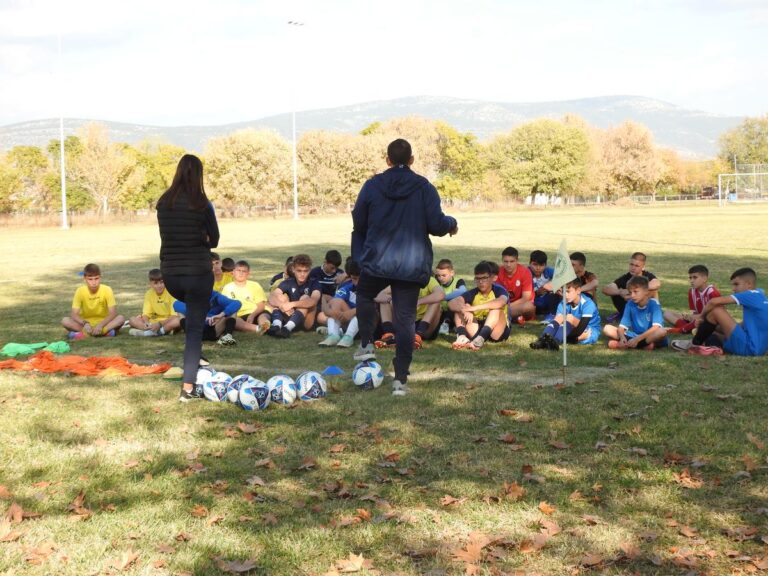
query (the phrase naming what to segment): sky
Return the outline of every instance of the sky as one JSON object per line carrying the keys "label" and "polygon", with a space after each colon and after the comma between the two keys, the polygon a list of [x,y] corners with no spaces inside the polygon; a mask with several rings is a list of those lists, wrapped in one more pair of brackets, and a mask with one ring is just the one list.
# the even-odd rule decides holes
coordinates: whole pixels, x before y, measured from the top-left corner
{"label": "sky", "polygon": [[130,0],[0,0],[0,125],[46,118],[70,117],[165,126],[225,124],[256,119],[275,114],[420,95],[443,96],[500,102],[537,102],[611,95],[637,95],[660,99],[687,108],[731,116],[759,116],[768,113],[768,1],[764,0],[391,0],[383,1],[361,0]]}

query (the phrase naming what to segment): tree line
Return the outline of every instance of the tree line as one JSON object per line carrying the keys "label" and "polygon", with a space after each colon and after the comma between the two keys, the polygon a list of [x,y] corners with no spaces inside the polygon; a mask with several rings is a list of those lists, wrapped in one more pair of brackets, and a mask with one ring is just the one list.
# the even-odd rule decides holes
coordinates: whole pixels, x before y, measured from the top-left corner
{"label": "tree line", "polygon": [[[675,151],[657,146],[648,128],[630,121],[602,130],[573,115],[558,120],[540,119],[528,122],[483,143],[472,134],[458,131],[447,123],[413,116],[374,123],[356,134],[321,131],[305,132],[297,142],[299,203],[302,209],[323,212],[344,208],[354,201],[363,181],[384,168],[384,152],[389,141],[400,136],[411,141],[416,159],[413,168],[434,182],[445,202],[457,204],[484,201],[513,201],[536,197],[568,199],[582,197],[598,197],[607,202],[631,195],[699,194],[703,188],[717,185],[717,174],[730,171],[734,157],[741,163],[768,163],[768,117],[750,118],[721,136],[719,157],[701,161],[682,159]],[[148,210],[169,185],[183,148],[163,142],[147,141],[134,145],[111,141],[104,125],[90,124],[64,141],[68,209],[77,211]],[[291,143],[272,131],[244,130],[209,140],[202,155],[206,168],[206,190],[220,211],[287,209],[292,203],[293,176]],[[53,139],[45,149],[32,146],[17,146],[0,156],[0,213],[61,210],[60,181],[60,142]]]}

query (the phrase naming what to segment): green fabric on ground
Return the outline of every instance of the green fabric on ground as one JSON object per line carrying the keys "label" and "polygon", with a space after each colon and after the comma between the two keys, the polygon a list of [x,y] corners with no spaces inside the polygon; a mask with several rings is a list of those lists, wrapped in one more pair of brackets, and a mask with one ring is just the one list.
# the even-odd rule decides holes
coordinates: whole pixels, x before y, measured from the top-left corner
{"label": "green fabric on ground", "polygon": [[21,355],[27,355],[34,354],[37,350],[44,349],[56,353],[65,353],[70,351],[70,347],[64,340],[51,343],[45,342],[25,344],[23,343],[7,343],[0,351],[0,355],[15,357]]}

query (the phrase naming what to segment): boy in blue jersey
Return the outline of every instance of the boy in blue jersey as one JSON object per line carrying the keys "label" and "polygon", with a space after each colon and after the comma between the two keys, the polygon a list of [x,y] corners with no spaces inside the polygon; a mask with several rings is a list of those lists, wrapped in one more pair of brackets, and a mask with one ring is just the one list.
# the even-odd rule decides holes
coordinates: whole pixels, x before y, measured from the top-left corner
{"label": "boy in blue jersey", "polygon": [[629,300],[626,304],[619,326],[606,325],[602,332],[609,338],[608,347],[612,349],[619,349],[638,348],[650,351],[659,346],[666,346],[667,342],[662,309],[658,301],[652,297],[648,279],[644,276],[634,276],[626,283],[626,288],[629,294]]}
{"label": "boy in blue jersey", "polygon": [[320,285],[315,281],[310,280],[309,275],[312,264],[311,258],[305,254],[299,254],[294,257],[293,264],[293,277],[283,281],[270,293],[268,301],[273,308],[271,319],[271,326],[265,334],[280,338],[289,338],[294,329],[298,327],[310,331],[314,326],[318,303],[321,296]]}
{"label": "boy in blue jersey", "polygon": [[[704,306],[692,344],[688,349],[689,353],[702,355],[721,354],[720,347],[704,346],[711,336],[722,342],[722,348],[728,353],[741,356],[762,356],[768,351],[768,300],[763,289],[756,288],[757,273],[751,268],[740,268],[731,275],[732,295],[713,298]],[[724,307],[733,303],[743,307],[743,321],[737,324]]]}
{"label": "boy in blue jersey", "polygon": [[540,250],[535,250],[530,253],[529,268],[532,276],[534,297],[535,313],[538,315],[551,315],[547,320],[551,320],[560,299],[553,291],[551,281],[554,275],[554,268],[547,266],[548,257],[546,253]]}
{"label": "boy in blue jersey", "polygon": [[565,293],[565,303],[561,302],[558,307],[555,318],[547,325],[539,339],[529,344],[532,349],[541,349],[558,350],[560,345],[564,340],[564,331],[567,335],[567,342],[575,344],[593,344],[598,340],[601,330],[600,316],[594,300],[582,293],[582,283],[578,277],[566,284]]}
{"label": "boy in blue jersey", "polygon": [[474,276],[476,287],[457,297],[449,303],[449,309],[453,311],[457,337],[452,347],[456,349],[480,350],[486,341],[499,342],[506,340],[509,336],[510,330],[507,317],[507,306],[509,299],[509,293],[502,285],[493,283],[494,271],[490,262],[482,261],[474,267]]}
{"label": "boy in blue jersey", "polygon": [[352,345],[359,330],[356,312],[356,289],[360,274],[360,266],[350,258],[346,260],[345,270],[350,278],[338,287],[333,298],[329,301],[327,319],[328,336],[318,344],[328,347],[334,346],[348,347]]}
{"label": "boy in blue jersey", "polygon": [[[216,291],[212,291],[203,331],[203,340],[215,341],[222,346],[232,346],[236,344],[236,340],[232,336],[236,322],[236,314],[242,305],[239,301],[231,299]],[[173,308],[176,313],[182,316],[186,316],[186,303],[177,300],[173,304]],[[182,317],[180,323],[182,329],[186,330],[186,318]]]}

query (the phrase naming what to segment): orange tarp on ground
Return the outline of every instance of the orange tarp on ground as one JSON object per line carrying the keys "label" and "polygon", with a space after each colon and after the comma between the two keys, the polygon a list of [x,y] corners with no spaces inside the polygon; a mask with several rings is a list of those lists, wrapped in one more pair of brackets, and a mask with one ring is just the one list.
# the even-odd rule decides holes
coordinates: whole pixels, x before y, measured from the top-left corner
{"label": "orange tarp on ground", "polygon": [[124,358],[119,356],[105,357],[88,357],[72,355],[55,356],[52,352],[42,351],[29,357],[26,361],[10,360],[0,361],[0,369],[9,369],[25,371],[36,371],[49,373],[68,372],[82,376],[121,375],[141,375],[165,373],[172,365],[167,363],[144,366],[130,363]]}

